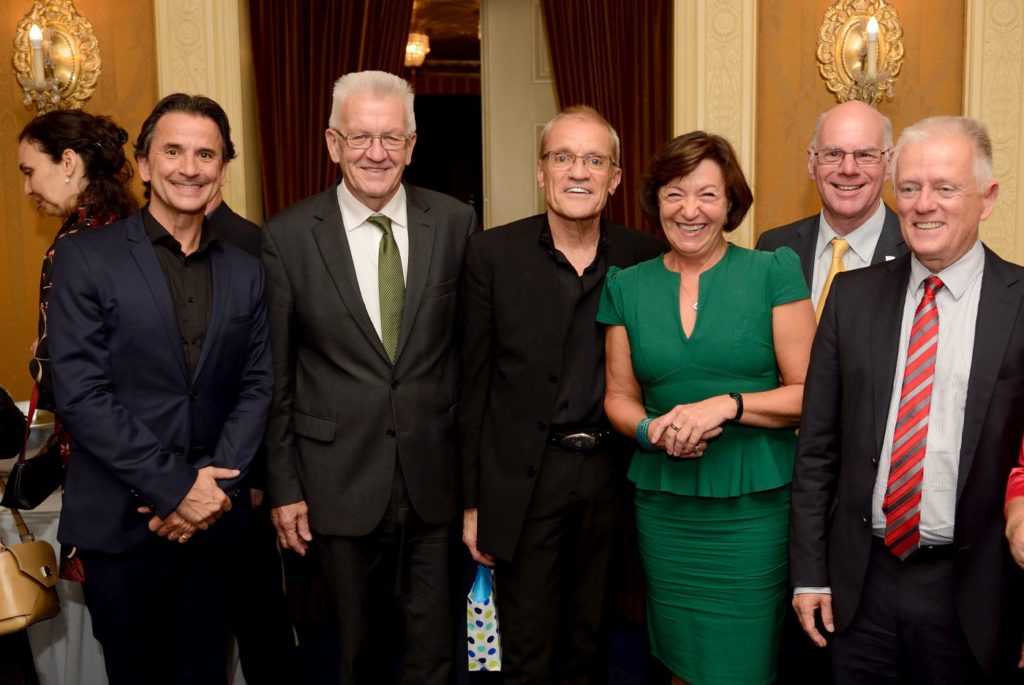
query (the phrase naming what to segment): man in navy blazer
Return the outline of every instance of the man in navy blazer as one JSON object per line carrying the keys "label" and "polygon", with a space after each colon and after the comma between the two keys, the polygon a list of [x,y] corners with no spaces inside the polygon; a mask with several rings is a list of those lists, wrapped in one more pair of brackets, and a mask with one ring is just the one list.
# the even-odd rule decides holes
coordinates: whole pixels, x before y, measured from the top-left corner
{"label": "man in navy blazer", "polygon": [[230,512],[238,484],[263,437],[273,391],[264,295],[265,275],[259,260],[220,238],[204,219],[204,208],[220,187],[226,164],[234,155],[227,118],[220,106],[206,97],[175,94],[163,99],[145,121],[135,147],[140,173],[152,197],[140,213],[69,241],[55,263],[50,328],[55,396],[73,441],[58,539],[77,548],[85,572],[84,595],[92,616],[94,633],[103,645],[109,683],[224,683],[227,633],[228,558],[231,548]]}
{"label": "man in navy blazer", "polygon": [[833,238],[843,238],[851,247],[843,258],[845,270],[882,262],[907,253],[907,249],[900,232],[898,216],[880,199],[884,183],[889,176],[889,153],[894,141],[890,120],[870,106],[858,101],[850,101],[830,109],[819,116],[807,154],[808,173],[815,182],[822,204],[821,212],[786,225],[766,231],[758,238],[757,249],[772,251],[784,246],[793,249],[800,257],[803,270],[816,310],[820,310],[819,302],[833,255],[830,242]]}

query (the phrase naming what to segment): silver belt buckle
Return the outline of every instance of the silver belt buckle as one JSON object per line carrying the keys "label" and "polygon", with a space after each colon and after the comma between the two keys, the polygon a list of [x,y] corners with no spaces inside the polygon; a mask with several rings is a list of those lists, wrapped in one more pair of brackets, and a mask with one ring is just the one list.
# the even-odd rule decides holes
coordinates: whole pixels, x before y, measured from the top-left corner
{"label": "silver belt buckle", "polygon": [[564,436],[559,440],[560,444],[563,448],[580,452],[592,452],[597,446],[597,438],[593,435],[581,432]]}

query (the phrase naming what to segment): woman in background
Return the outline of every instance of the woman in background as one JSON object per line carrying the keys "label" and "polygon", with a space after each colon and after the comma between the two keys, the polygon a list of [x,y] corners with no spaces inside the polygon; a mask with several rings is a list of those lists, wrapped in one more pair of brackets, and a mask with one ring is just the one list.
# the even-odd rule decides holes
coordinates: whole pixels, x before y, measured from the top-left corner
{"label": "woman in background", "polygon": [[[61,217],[63,222],[43,260],[40,289],[38,333],[30,369],[39,391],[38,409],[54,411],[46,329],[47,302],[50,288],[53,257],[61,238],[81,230],[108,224],[137,210],[139,205],[128,188],[133,171],[124,153],[124,145],[128,139],[127,132],[107,117],[94,115],[76,110],[62,110],[41,115],[27,124],[19,135],[19,168],[24,176],[24,192],[44,214]],[[67,442],[64,435],[65,454]]]}
{"label": "woman in background", "polygon": [[815,322],[797,254],[785,248],[773,253],[751,251],[728,243],[724,235],[739,226],[753,200],[731,145],[723,138],[698,131],[670,140],[653,158],[642,182],[641,199],[645,211],[660,223],[671,249],[663,256],[621,271],[609,268],[597,320],[608,325],[606,412],[616,429],[639,442],[628,476],[636,483],[636,522],[648,593],[648,622],[653,652],[673,672],[673,683],[772,683],[788,584],[786,571],[789,494],[804,381]]}

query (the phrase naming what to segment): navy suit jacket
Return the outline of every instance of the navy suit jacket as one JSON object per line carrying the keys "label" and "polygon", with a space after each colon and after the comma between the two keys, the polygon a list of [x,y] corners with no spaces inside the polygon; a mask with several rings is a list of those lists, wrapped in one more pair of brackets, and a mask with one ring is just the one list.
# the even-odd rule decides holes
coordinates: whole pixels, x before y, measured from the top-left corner
{"label": "navy suit jacket", "polygon": [[[72,455],[66,479],[59,540],[82,548],[120,554],[152,537],[147,527],[149,516],[137,513],[137,507],[148,503],[159,516],[168,516],[195,482],[197,469],[209,465],[246,470],[263,436],[272,393],[272,375],[264,294],[265,276],[260,261],[221,239],[209,246],[213,299],[206,337],[194,377],[188,375],[173,300],[139,212],[108,226],[68,237],[55,261],[49,320],[54,385],[59,415],[71,435]],[[224,490],[231,492],[237,481],[219,481]]]}
{"label": "navy suit jacket", "polygon": [[[836,275],[818,327],[805,384],[799,446],[792,485],[789,553],[792,586],[831,587],[836,630],[843,632],[850,624],[864,595],[873,591],[865,582],[872,539],[871,504],[894,385],[905,296],[910,274],[910,256]],[[986,248],[971,368],[967,384],[955,512],[954,602],[960,626],[978,662],[989,673],[1011,668],[1019,656],[1021,643],[1021,573],[1011,558],[1004,534],[1003,504],[1008,474],[1017,462],[1024,422],[1020,408],[1024,398],[1024,268],[1004,261]]]}
{"label": "navy suit jacket", "polygon": [[[809,288],[813,284],[814,253],[817,241],[820,213],[786,225],[765,231],[757,240],[756,250],[774,251],[781,247],[789,247],[795,251],[800,258],[802,269]],[[886,256],[896,257],[904,255],[908,252],[900,230],[899,219],[896,213],[886,205],[883,227],[870,263],[875,264],[885,261]]]}

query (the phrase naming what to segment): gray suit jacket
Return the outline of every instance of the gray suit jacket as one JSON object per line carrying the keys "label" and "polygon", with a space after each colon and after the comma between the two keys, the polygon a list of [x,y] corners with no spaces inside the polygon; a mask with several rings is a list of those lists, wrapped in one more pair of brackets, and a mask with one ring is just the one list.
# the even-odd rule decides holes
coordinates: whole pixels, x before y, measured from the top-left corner
{"label": "gray suit jacket", "polygon": [[411,503],[422,521],[434,525],[450,521],[457,511],[458,466],[454,427],[457,391],[457,351],[454,339],[458,297],[457,284],[467,238],[479,228],[473,208],[445,195],[406,184],[409,227],[409,253],[405,307],[395,366],[391,364],[363,304],[338,204],[336,186],[289,207],[268,220],[263,231],[263,255],[268,275],[268,298],[276,387],[267,440],[270,497],[274,506],[306,500],[312,528],[320,534],[354,536],[369,534],[381,519],[389,500],[396,466],[400,465]]}
{"label": "gray suit jacket", "polygon": [[[766,231],[759,237],[756,246],[757,250],[774,251],[781,247],[789,247],[797,253],[801,260],[801,265],[808,287],[812,286],[813,279],[814,253],[817,239],[820,214],[815,214],[792,223]],[[886,256],[900,256],[908,252],[901,233],[898,215],[886,204],[884,224],[870,264],[875,264],[885,261]]]}

